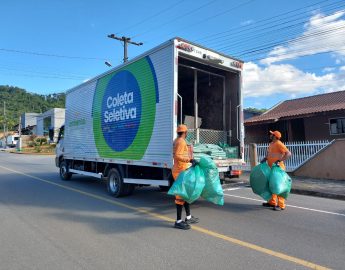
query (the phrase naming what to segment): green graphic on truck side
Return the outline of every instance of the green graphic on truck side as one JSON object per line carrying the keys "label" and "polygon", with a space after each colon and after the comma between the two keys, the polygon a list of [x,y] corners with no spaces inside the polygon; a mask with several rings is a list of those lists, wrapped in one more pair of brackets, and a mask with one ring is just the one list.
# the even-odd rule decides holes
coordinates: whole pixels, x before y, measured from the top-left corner
{"label": "green graphic on truck side", "polygon": [[159,101],[159,95],[156,75],[151,61],[149,57],[145,57],[121,69],[107,75],[98,80],[93,101],[93,127],[95,143],[100,157],[109,158],[140,160],[144,155],[149,144],[152,134],[155,120],[156,110],[156,105]]}

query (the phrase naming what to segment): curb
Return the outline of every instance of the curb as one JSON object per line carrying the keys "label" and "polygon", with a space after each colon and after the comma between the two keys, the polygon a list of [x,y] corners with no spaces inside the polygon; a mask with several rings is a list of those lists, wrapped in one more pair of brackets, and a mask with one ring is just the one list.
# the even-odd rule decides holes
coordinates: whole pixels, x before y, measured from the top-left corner
{"label": "curb", "polygon": [[38,155],[51,156],[55,156],[55,153],[36,153],[32,152],[34,153],[28,152],[10,152],[8,153],[15,154],[30,155]]}

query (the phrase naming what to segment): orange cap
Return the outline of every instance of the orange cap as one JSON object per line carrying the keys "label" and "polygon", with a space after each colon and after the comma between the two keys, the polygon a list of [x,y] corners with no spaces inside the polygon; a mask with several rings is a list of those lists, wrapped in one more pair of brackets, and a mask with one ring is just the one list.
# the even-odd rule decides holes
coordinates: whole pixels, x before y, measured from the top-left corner
{"label": "orange cap", "polygon": [[278,139],[282,138],[281,137],[281,133],[278,131],[268,131]]}
{"label": "orange cap", "polygon": [[177,131],[178,133],[181,132],[187,132],[188,130],[187,126],[182,124],[177,127]]}

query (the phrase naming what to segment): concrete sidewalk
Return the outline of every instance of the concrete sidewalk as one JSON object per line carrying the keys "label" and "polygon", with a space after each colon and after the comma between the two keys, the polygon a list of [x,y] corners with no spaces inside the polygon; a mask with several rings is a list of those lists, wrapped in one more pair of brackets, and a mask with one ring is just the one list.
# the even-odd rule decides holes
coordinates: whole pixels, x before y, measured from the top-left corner
{"label": "concrete sidewalk", "polygon": [[[341,200],[345,200],[345,180],[337,180],[317,179],[305,178],[301,177],[291,176],[292,180],[292,188],[291,193],[322,197],[330,198],[335,199]],[[227,179],[226,183],[229,183],[249,185],[249,178],[250,172],[244,172],[239,178],[235,178]]]}

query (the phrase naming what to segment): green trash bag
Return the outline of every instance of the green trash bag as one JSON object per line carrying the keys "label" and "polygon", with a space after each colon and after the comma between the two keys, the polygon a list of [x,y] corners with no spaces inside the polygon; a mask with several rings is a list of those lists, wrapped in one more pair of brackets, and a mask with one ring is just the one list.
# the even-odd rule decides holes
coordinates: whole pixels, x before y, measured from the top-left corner
{"label": "green trash bag", "polygon": [[288,174],[282,169],[281,169],[279,165],[273,164],[269,180],[269,185],[270,191],[274,194],[276,194],[285,198],[286,199],[291,191],[291,187],[292,181]]}
{"label": "green trash bag", "polygon": [[269,179],[271,171],[271,169],[266,162],[258,165],[253,168],[250,174],[250,184],[252,189],[254,193],[258,195],[267,201],[271,198],[272,194],[269,188]]}
{"label": "green trash bag", "polygon": [[201,170],[200,166],[196,165],[196,166],[188,168],[188,169],[180,173],[178,177],[168,192],[169,195],[176,195],[180,196],[189,203],[192,203],[199,198],[205,186],[205,178],[203,170]]}
{"label": "green trash bag", "polygon": [[213,160],[209,157],[201,157],[199,163],[200,168],[203,170],[205,177],[205,186],[201,194],[201,197],[208,201],[218,205],[224,205],[224,196],[222,187],[220,181],[219,176],[219,172],[217,167]]}

